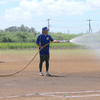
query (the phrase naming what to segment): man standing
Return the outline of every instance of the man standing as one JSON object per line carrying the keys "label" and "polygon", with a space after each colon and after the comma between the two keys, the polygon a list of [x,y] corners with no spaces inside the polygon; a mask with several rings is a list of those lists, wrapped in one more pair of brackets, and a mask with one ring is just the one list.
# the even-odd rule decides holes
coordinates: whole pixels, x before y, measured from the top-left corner
{"label": "man standing", "polygon": [[[43,27],[45,28],[42,28],[42,34],[39,35],[36,41],[36,43],[39,47],[39,49],[40,49],[47,44],[51,42],[50,41],[55,43],[59,43],[59,41],[55,41],[48,33],[49,29],[47,27]],[[40,62],[39,67],[40,71],[39,75],[42,76],[44,76],[42,72],[42,65],[45,60],[46,63],[46,74],[47,76],[51,76],[49,72],[48,73],[49,67],[49,55],[50,57],[49,50],[49,45],[48,45],[40,51]]]}

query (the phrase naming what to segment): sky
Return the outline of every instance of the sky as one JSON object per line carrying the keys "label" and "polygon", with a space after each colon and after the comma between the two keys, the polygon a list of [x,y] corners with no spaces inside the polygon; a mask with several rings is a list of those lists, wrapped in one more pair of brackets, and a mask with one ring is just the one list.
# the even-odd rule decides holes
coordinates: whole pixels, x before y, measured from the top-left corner
{"label": "sky", "polygon": [[96,32],[100,30],[100,0],[0,0],[0,29],[4,30],[6,28],[13,26],[20,26],[23,24],[26,26],[31,27],[29,28],[34,27],[36,31],[41,32],[42,27],[44,27],[48,25],[47,21],[45,20],[50,19],[50,32],[60,32],[67,33],[72,34],[85,33],[89,31],[89,23],[87,20],[91,19],[92,20],[91,23],[92,32]]}

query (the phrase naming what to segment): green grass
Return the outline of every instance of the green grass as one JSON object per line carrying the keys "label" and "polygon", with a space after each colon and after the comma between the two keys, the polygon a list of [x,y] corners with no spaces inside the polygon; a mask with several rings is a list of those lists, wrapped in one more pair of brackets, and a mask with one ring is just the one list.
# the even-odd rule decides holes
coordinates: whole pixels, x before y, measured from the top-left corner
{"label": "green grass", "polygon": [[[0,49],[27,49],[34,48],[38,48],[38,46],[34,43],[0,43]],[[65,49],[63,48],[68,49],[66,48],[70,49],[75,48],[79,48],[79,45],[70,43],[51,43],[50,46],[50,48],[59,49],[60,48],[61,49]]]}
{"label": "green grass", "polygon": [[53,43],[49,45],[51,46],[49,47],[54,48],[58,48],[65,49],[63,48],[68,49],[66,48],[70,49],[75,48],[79,48],[80,46],[76,44],[70,43]]}
{"label": "green grass", "polygon": [[36,48],[36,44],[34,43],[0,43],[0,48],[3,49],[23,49],[32,48]]}

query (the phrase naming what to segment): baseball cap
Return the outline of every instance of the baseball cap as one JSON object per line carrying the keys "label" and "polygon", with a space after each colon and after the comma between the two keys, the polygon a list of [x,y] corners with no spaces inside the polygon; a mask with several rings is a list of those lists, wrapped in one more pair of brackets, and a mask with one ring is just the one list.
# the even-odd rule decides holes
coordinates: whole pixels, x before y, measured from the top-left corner
{"label": "baseball cap", "polygon": [[46,27],[44,27],[43,26],[42,31],[47,30],[45,31],[49,31],[50,30]]}

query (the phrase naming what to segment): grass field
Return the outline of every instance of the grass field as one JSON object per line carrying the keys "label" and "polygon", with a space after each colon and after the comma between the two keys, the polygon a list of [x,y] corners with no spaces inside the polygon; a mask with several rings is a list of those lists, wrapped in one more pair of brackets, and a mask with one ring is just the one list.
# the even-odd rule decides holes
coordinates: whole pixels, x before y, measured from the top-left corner
{"label": "grass field", "polygon": [[[0,43],[0,48],[3,49],[25,49],[30,48],[28,49],[33,48],[37,48],[39,47],[35,44],[37,43]],[[49,45],[51,46],[50,47],[55,49],[58,48],[56,49],[60,48],[62,49],[66,48],[70,49],[75,48],[79,48],[80,46],[76,44],[70,43],[53,43]]]}

